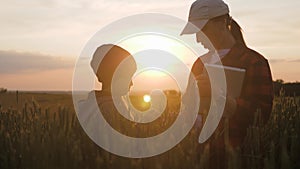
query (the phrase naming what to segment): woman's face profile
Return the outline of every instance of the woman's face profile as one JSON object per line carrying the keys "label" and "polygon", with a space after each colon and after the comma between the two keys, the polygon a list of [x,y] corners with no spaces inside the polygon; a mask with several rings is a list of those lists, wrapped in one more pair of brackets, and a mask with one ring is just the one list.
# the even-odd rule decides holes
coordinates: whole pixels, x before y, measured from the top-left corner
{"label": "woman's face profile", "polygon": [[200,43],[204,48],[210,50],[208,51],[213,51],[214,49],[214,47],[209,38],[201,31],[200,30],[197,34],[196,32],[196,37],[197,43]]}
{"label": "woman's face profile", "polygon": [[205,48],[209,50],[219,49],[219,48],[223,42],[223,39],[225,34],[228,30],[226,28],[226,24],[225,19],[218,19],[216,20],[211,20],[204,26],[200,32],[196,33],[197,42],[202,44],[204,47]]}

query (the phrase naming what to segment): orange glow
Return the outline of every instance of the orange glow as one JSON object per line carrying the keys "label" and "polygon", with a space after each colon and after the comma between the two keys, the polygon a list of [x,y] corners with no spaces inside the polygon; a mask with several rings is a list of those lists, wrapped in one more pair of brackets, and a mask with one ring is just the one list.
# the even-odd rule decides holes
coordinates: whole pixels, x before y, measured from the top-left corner
{"label": "orange glow", "polygon": [[72,83],[73,69],[59,69],[55,70],[43,71],[40,72],[38,71],[30,73],[23,73],[7,75],[2,75],[1,78],[1,86],[8,87],[9,90],[24,90],[37,91],[58,90],[66,90],[71,91],[72,89]]}
{"label": "orange glow", "polygon": [[144,91],[148,90],[149,91],[157,89],[163,90],[170,89],[178,89],[178,87],[176,81],[171,77],[167,74],[163,72],[156,70],[149,70],[142,72],[134,77],[133,80],[133,86],[131,89],[134,91]]}

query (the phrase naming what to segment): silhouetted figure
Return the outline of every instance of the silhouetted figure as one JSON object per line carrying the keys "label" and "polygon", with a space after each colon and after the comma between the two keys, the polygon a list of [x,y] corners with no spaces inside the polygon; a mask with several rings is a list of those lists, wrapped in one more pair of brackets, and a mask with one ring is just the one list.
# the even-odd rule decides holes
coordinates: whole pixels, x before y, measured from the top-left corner
{"label": "silhouetted figure", "polygon": [[[129,52],[118,46],[109,44],[100,46],[94,53],[90,64],[98,80],[102,85],[102,91],[91,91],[87,99],[79,103],[79,110],[78,117],[81,124],[88,135],[96,143],[101,142],[108,148],[102,151],[103,165],[106,168],[142,168],[143,164],[150,168],[153,165],[162,165],[160,164],[153,164],[152,160],[158,163],[167,162],[167,158],[159,159],[161,157],[145,159],[133,159],[119,156],[112,153],[107,149],[118,147],[120,147],[116,149],[129,150],[123,153],[135,153],[129,151],[141,151],[137,148],[131,149],[131,147],[127,147],[124,142],[124,146],[117,144],[118,140],[110,134],[118,132],[122,135],[134,138],[146,138],[160,134],[163,129],[162,124],[164,119],[160,117],[155,118],[158,113],[163,112],[160,109],[162,102],[166,102],[163,98],[159,97],[160,93],[154,91],[151,95],[151,107],[148,112],[139,112],[134,109],[130,103],[130,99],[128,94],[132,85],[132,78],[137,68],[136,62]],[[99,122],[100,114],[102,115],[106,122]],[[137,146],[134,143],[129,146]],[[168,157],[166,153],[163,157]],[[146,118],[146,122],[142,120]]]}
{"label": "silhouetted figure", "polygon": [[[214,135],[209,139],[211,154],[211,168],[226,168],[227,164],[224,158],[225,154],[224,132],[225,128],[224,124],[227,120],[229,127],[229,146],[235,149],[242,146],[243,140],[246,135],[247,128],[253,123],[254,115],[257,109],[261,109],[264,124],[268,120],[272,107],[273,94],[272,79],[271,73],[267,59],[255,51],[247,47],[244,41],[240,26],[237,23],[229,14],[228,6],[221,0],[197,0],[191,5],[189,16],[189,23],[184,29],[182,34],[196,34],[197,41],[210,51],[196,60],[193,65],[192,70],[193,75],[197,78],[201,97],[210,97],[211,86],[206,71],[204,67],[204,63],[217,64],[221,64],[227,66],[245,69],[246,72],[240,97],[234,98],[226,96],[226,104],[222,119]],[[201,103],[202,109],[209,109],[209,103],[205,105]]]}

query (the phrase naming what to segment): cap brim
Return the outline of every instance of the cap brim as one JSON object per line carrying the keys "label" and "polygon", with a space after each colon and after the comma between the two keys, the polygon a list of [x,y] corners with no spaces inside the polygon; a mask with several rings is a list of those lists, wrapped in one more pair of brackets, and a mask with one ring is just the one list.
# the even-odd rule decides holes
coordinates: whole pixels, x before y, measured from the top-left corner
{"label": "cap brim", "polygon": [[208,21],[209,20],[199,20],[195,21],[191,21],[187,23],[180,35],[189,34],[193,34],[198,32],[205,26]]}

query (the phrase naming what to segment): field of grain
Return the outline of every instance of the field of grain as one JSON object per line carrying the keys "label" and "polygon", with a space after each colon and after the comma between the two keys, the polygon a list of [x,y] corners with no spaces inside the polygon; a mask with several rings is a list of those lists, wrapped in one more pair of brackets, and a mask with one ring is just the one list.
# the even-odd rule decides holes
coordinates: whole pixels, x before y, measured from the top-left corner
{"label": "field of grain", "polygon": [[[107,152],[102,149],[92,142],[82,129],[77,119],[73,106],[71,94],[65,93],[56,94],[50,93],[7,92],[0,94],[0,169],[29,168],[43,169],[78,168],[82,169],[107,168],[144,168],[155,169],[178,168],[209,168],[209,165],[215,160],[210,158],[209,144],[201,145],[197,144],[198,133],[192,130],[186,138],[179,144],[169,151],[154,157],[142,159],[132,159],[120,157]],[[226,147],[226,152],[227,168],[241,168],[240,159],[246,159],[247,164],[245,168],[263,168],[267,169],[278,168],[282,169],[291,168],[300,168],[300,99],[297,97],[286,97],[282,94],[281,96],[275,98],[273,112],[267,124],[261,124],[259,116],[260,112],[257,112],[255,123],[248,130],[248,134],[245,140],[245,144],[243,148],[243,152]],[[167,112],[171,115],[165,117],[165,124],[173,118],[172,114],[180,107],[173,97],[173,101],[169,102]],[[164,124],[159,124],[158,128],[164,125]]]}

